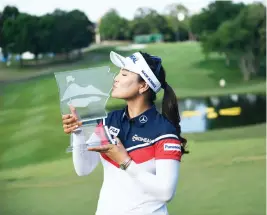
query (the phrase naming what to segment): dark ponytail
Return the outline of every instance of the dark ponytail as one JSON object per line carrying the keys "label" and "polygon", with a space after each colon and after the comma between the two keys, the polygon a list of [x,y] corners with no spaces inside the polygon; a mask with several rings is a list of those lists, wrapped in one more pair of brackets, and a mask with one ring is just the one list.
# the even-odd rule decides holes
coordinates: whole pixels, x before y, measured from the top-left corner
{"label": "dark ponytail", "polygon": [[[150,54],[140,52],[160,82],[164,91],[164,96],[162,102],[162,115],[166,118],[175,126],[177,133],[182,145],[182,154],[184,154],[189,153],[189,152],[185,150],[187,141],[185,138],[181,137],[180,116],[178,106],[178,102],[175,93],[171,87],[167,84],[165,71],[162,65],[160,65],[160,70],[159,70],[157,75],[155,71],[159,68],[159,66],[158,68],[159,63],[156,59],[149,55]],[[153,90],[149,88],[148,93],[147,92],[149,102],[153,104],[156,99],[156,95],[154,91]],[[143,80],[140,75],[140,81]]]}
{"label": "dark ponytail", "polygon": [[171,87],[166,83],[164,85],[164,96],[162,102],[162,115],[168,119],[175,127],[177,132],[177,134],[181,142],[182,146],[182,154],[187,153],[189,152],[185,150],[185,149],[187,141],[185,138],[181,137],[180,117],[178,106],[178,102],[175,93]]}

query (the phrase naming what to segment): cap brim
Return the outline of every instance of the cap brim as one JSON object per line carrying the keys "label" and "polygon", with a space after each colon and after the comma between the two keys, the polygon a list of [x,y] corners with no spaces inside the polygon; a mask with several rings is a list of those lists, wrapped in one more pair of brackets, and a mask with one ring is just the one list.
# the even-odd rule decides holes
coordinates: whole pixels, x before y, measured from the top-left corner
{"label": "cap brim", "polygon": [[120,68],[124,68],[126,65],[126,58],[122,56],[115,52],[111,51],[110,54],[110,59],[112,63],[116,66]]}
{"label": "cap brim", "polygon": [[122,56],[115,52],[111,51],[110,54],[110,58],[113,64],[118,67],[120,68],[127,69],[129,71],[139,74],[140,72],[139,66],[138,68],[131,60],[128,59],[130,58],[126,58]]}
{"label": "cap brim", "polygon": [[129,57],[124,57],[115,52],[111,51],[110,53],[110,57],[111,61],[114,65],[118,67],[135,73],[140,75],[150,87],[153,91],[157,93],[160,89],[161,85],[159,81],[149,66],[144,58],[141,53],[138,52]]}

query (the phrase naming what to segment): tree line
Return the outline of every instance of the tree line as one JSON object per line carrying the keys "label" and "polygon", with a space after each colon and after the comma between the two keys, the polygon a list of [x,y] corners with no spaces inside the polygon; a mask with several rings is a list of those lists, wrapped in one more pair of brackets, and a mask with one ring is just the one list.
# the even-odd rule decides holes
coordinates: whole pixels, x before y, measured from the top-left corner
{"label": "tree line", "polygon": [[0,16],[0,45],[4,56],[6,59],[9,53],[15,53],[20,55],[25,52],[29,51],[35,55],[35,59],[38,60],[38,55],[44,53],[48,53],[65,54],[67,59],[69,57],[69,53],[73,50],[79,50],[82,48],[86,47],[93,41],[94,33],[94,25],[82,11],[76,10],[70,11],[68,12],[57,9],[52,13],[41,16],[36,16],[25,13],[21,13],[16,7],[6,6]]}
{"label": "tree line", "polygon": [[[158,13],[157,11],[151,8],[141,7],[143,8],[138,8],[135,12],[133,20],[128,20],[120,16],[116,9],[111,9],[101,18],[99,26],[99,32],[102,40],[133,40],[135,35],[145,35],[155,33],[159,33],[163,35],[165,41],[184,41],[189,39],[189,21],[188,23],[189,15],[189,10],[184,6],[180,4],[172,4],[166,6],[164,10],[163,14]],[[179,20],[177,16],[179,14],[183,14],[183,20]]]}
{"label": "tree line", "polygon": [[229,1],[217,1],[212,3],[200,13],[191,17],[191,28],[201,42],[203,50],[207,57],[211,52],[216,52],[225,56],[226,62],[228,66],[232,63],[236,63],[239,67],[243,75],[243,80],[249,80],[253,76],[258,76],[262,72],[265,76],[266,66],[266,7],[261,3],[256,3],[245,5],[242,3],[235,4]]}
{"label": "tree line", "polygon": [[166,6],[162,14],[153,9],[141,7],[137,9],[132,20],[121,17],[115,9],[110,9],[101,19],[97,24],[90,21],[83,11],[75,10],[67,12],[58,9],[51,13],[41,16],[36,16],[20,12],[16,7],[6,6],[0,14],[0,45],[5,56],[9,53],[16,53],[20,54],[28,50],[37,57],[39,53],[46,53],[65,54],[67,59],[69,54],[73,50],[79,50],[90,45],[94,40],[96,32],[100,34],[102,40],[133,40],[135,35],[141,35],[155,33],[159,33],[163,35],[164,41],[170,42],[177,41],[195,40],[200,41],[203,51],[208,58],[210,53],[216,52],[226,57],[225,65],[238,64],[245,80],[249,80],[252,76],[257,75],[266,68],[266,7],[261,3],[243,4],[245,3],[235,3],[231,1],[213,1],[206,7],[196,14],[190,15],[189,11],[183,4],[171,4]]}
{"label": "tree line", "polygon": [[[261,3],[243,4],[245,3],[234,3],[231,1],[214,1],[204,8],[197,14],[190,16],[187,8],[180,4],[173,4],[166,7],[164,14],[158,14],[155,10],[147,8],[139,8],[136,12],[133,20],[127,20],[119,16],[116,10],[112,9],[102,17],[99,29],[102,38],[111,40],[118,39],[132,39],[134,35],[154,33],[161,33],[164,37],[164,41],[191,40],[195,40],[200,41],[204,54],[208,57],[210,53],[216,52],[225,56],[227,67],[231,64],[237,64],[242,72],[244,80],[248,80],[253,76],[258,76],[261,70],[265,75],[266,65],[266,7]],[[177,15],[183,14],[184,20],[178,20]]]}
{"label": "tree line", "polygon": [[[44,53],[65,54],[67,58],[69,54],[72,50],[79,50],[90,45],[95,39],[95,35],[99,30],[102,40],[132,40],[135,35],[155,33],[164,33],[164,41],[175,41],[175,32],[174,28],[178,28],[177,23],[173,20],[171,16],[162,16],[152,9],[146,8],[141,8],[137,9],[134,20],[131,21],[119,16],[118,12],[112,9],[105,14],[99,23],[94,23],[90,21],[84,12],[79,10],[65,11],[57,9],[51,13],[46,14],[42,16],[37,16],[21,12],[15,6],[6,6],[0,14],[0,46],[5,59],[6,59],[9,53],[15,53],[20,55],[25,52],[29,51],[35,55],[35,59],[38,60],[38,55]],[[186,27],[180,23],[180,40],[188,40]],[[183,10],[188,17],[188,11],[184,6],[180,5],[178,11]],[[170,7],[168,12],[172,13]]]}

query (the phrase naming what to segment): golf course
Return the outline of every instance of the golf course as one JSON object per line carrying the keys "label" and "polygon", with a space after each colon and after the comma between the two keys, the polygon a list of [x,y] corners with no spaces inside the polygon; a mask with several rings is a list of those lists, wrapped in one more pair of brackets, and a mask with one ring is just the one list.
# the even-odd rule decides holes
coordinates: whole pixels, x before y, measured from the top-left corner
{"label": "golf course", "polygon": [[[116,46],[106,46],[87,50],[83,54],[82,59],[73,62],[20,68],[15,62],[9,67],[0,65],[0,181],[0,215],[56,215],[60,214],[69,215],[77,214],[82,215],[94,215],[103,177],[102,167],[100,164],[90,176],[78,177],[73,168],[71,153],[65,152],[70,140],[63,132],[59,104],[59,97],[54,72],[110,65],[111,72],[119,72],[109,61],[109,51],[116,50]],[[191,153],[183,157],[176,195],[168,206],[170,215],[182,214],[187,215],[264,215],[266,211],[266,145],[266,123],[230,128],[218,129],[201,133],[186,133],[182,135],[188,139],[188,149]],[[173,87],[179,99],[221,95],[251,93],[249,94],[266,93],[266,77],[253,77],[251,81],[244,82],[236,62],[231,62],[227,67],[224,56],[213,53],[207,59],[202,52],[200,44],[196,42],[185,42],[183,43],[164,43],[147,45],[142,51],[161,57],[166,71],[168,84]],[[125,103],[111,98],[108,102],[107,109],[112,110],[120,107]],[[136,50],[117,52],[123,55],[128,55]],[[220,87],[219,83],[222,78],[226,81],[225,87]],[[163,97],[160,91],[158,101]]]}

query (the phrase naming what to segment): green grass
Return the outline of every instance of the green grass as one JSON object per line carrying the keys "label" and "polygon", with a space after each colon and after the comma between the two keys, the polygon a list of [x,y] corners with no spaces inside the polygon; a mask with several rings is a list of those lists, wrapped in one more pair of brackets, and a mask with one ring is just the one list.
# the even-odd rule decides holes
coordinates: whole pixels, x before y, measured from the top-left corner
{"label": "green grass", "polygon": [[[232,129],[225,129],[207,132],[199,134],[190,134],[186,135],[190,143],[189,148],[191,154],[184,156],[183,158],[178,187],[176,196],[168,206],[170,215],[182,214],[193,215],[264,215],[266,203],[265,193],[266,171],[265,160],[266,156],[265,139],[266,124],[243,127]],[[17,215],[23,214],[32,215],[55,215],[59,214],[70,215],[76,214],[83,215],[93,215],[95,211],[98,197],[99,190],[101,186],[103,174],[101,164],[91,175],[84,177],[78,177],[73,170],[71,155],[67,158],[55,160],[57,161],[36,164],[25,166],[21,168],[8,169],[0,171],[0,214]],[[42,153],[46,154],[50,154],[56,145],[61,144],[54,142],[47,142],[47,148],[51,149]],[[24,150],[28,150],[29,146],[26,145]],[[64,147],[61,145],[62,152]],[[20,148],[21,152],[26,153]],[[30,155],[34,156],[33,151]]]}
{"label": "green grass", "polygon": [[[238,68],[234,64],[227,68],[224,58],[216,54],[211,55],[209,60],[206,60],[198,43],[185,43],[176,45],[170,44],[163,44],[155,46],[150,46],[147,51],[151,53],[162,57],[164,67],[167,73],[167,79],[169,83],[175,90],[178,97],[198,96],[219,95],[226,94],[235,92],[239,93],[252,91],[254,92],[265,91],[265,80],[256,80],[246,83],[242,80],[242,75]],[[225,79],[227,84],[226,88],[219,88],[219,81],[222,77]]]}
{"label": "green grass", "polygon": [[[213,53],[207,61],[202,52],[199,44],[194,42],[187,42],[185,43],[169,43],[150,45],[143,51],[162,57],[163,61],[163,65],[167,72],[167,80],[174,89],[178,97],[213,95],[219,95],[229,93],[260,92],[265,92],[265,78],[256,78],[248,82],[243,82],[241,73],[236,65],[232,64],[228,67],[226,66],[224,57]],[[16,78],[30,77],[34,74],[45,74],[57,71],[75,69],[105,65],[111,65],[112,71],[116,72],[119,70],[110,64],[109,57],[109,52],[116,47],[112,46],[95,49],[86,52],[84,58],[79,61],[67,64],[54,65],[38,67],[29,67],[22,69],[15,67],[8,69],[0,66],[0,80],[12,80]],[[227,84],[225,88],[219,88],[219,81],[222,77],[225,79]],[[132,52],[123,52],[119,52],[124,55],[130,54]],[[42,85],[42,80],[38,82]]]}
{"label": "green grass", "polygon": [[[61,214],[94,214],[99,190],[101,186],[103,173],[100,165],[89,177],[79,177],[74,173],[70,154],[66,154],[65,150],[69,143],[69,136],[65,135],[62,130],[57,86],[52,72],[105,65],[109,65],[109,51],[115,47],[105,47],[87,52],[83,59],[74,63],[53,65],[44,67],[29,67],[21,70],[14,67],[7,69],[0,66],[0,81],[12,80],[31,77],[35,74],[48,74],[48,75],[28,81],[8,85],[4,87],[0,86],[0,214],[54,215]],[[265,215],[265,124],[253,126],[212,131],[201,134],[188,134],[184,136],[189,139],[191,154],[184,157],[181,172],[181,176],[176,197],[169,205],[170,214],[205,215],[213,214],[254,215]],[[167,72],[167,80],[174,88],[178,97],[217,95],[230,93],[259,92],[265,92],[265,80],[257,78],[245,84],[237,67],[232,66],[228,68],[224,65],[224,58],[214,55],[206,62],[197,43],[184,43],[182,44],[160,44],[147,46],[146,51],[154,55],[160,55],[163,59],[163,64]],[[123,102],[110,99],[107,107],[114,108]],[[227,82],[227,87],[223,89],[218,87],[219,78],[225,78]],[[117,71],[113,65],[111,71]]]}
{"label": "green grass", "polygon": [[[0,162],[4,168],[17,167],[40,162],[44,162],[67,157],[64,150],[69,144],[69,137],[63,133],[59,104],[58,91],[54,75],[49,75],[20,83],[10,84],[3,88],[0,87],[0,127],[5,129],[0,129],[1,140],[0,149]],[[201,52],[200,46],[195,43],[183,43],[181,44],[163,44],[151,45],[145,50],[155,55],[159,55],[163,57],[163,64],[167,71],[168,77],[168,81],[176,90],[178,97],[188,96],[192,95],[197,96],[219,93],[238,92],[250,92],[265,91],[265,80],[254,80],[248,83],[242,83],[240,72],[235,68],[228,68],[224,66],[223,59],[216,55],[212,56],[208,62],[204,61],[204,57]],[[46,69],[53,71],[67,70],[109,64],[109,51],[115,47],[103,47],[105,48],[95,49],[85,54],[84,60],[71,64],[54,66]],[[218,81],[223,75],[229,79],[229,86],[225,89],[218,89]],[[110,99],[108,103],[108,109],[113,109],[119,105],[124,103],[120,100]],[[38,72],[38,69],[32,68],[28,71],[14,71],[12,67],[9,72],[31,73]],[[112,66],[112,71],[116,71],[114,66]]]}
{"label": "green grass", "polygon": [[0,64],[0,81],[10,81],[28,78],[37,76],[41,75],[50,74],[54,72],[61,71],[79,69],[89,67],[87,66],[93,67],[109,63],[109,55],[107,55],[108,52],[115,47],[111,46],[109,47],[102,47],[85,52],[84,57],[81,59],[75,61],[69,62],[68,63],[63,61],[50,64],[46,65],[28,66],[25,66],[21,68],[17,62],[15,62],[11,66],[7,68],[4,64]]}

